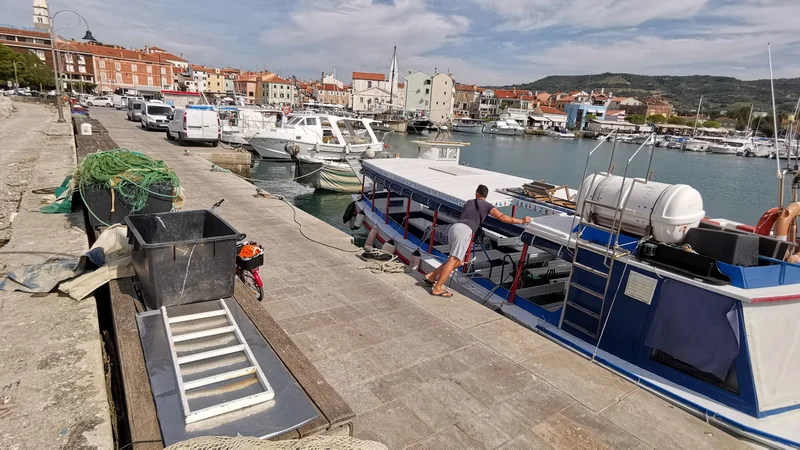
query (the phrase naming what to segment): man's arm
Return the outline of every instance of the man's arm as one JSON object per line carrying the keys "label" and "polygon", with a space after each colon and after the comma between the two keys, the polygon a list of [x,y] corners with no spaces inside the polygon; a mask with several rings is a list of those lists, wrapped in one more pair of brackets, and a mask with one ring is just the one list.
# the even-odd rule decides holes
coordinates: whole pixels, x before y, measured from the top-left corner
{"label": "man's arm", "polygon": [[489,214],[493,217],[502,222],[508,224],[525,224],[529,223],[533,220],[529,215],[521,219],[508,216],[504,214],[497,208],[493,208]]}

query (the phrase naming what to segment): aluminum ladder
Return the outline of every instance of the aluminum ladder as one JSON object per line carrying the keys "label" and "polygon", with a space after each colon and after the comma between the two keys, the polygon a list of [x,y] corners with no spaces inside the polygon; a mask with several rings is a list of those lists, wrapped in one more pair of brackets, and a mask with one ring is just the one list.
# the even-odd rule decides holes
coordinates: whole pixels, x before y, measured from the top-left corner
{"label": "aluminum ladder", "polygon": [[[575,230],[575,216],[579,217],[571,268],[561,315],[560,328],[566,325],[598,341],[602,333],[603,323],[602,319],[605,309],[615,262],[621,257],[631,253],[618,245],[625,211],[633,186],[628,191],[624,187],[631,162],[647,144],[651,143],[650,157],[646,178],[642,181],[634,178],[633,183],[642,182],[646,183],[650,179],[656,133],[651,133],[627,161],[622,178],[622,182],[615,206],[609,206],[587,198],[582,201],[579,197],[575,203],[582,206],[573,218],[571,230]],[[587,212],[588,207],[602,208],[614,210],[614,217],[610,226],[603,226],[590,221]],[[581,235],[587,226],[608,233],[608,241],[602,249],[582,239]],[[605,280],[602,293],[576,280],[576,270]],[[603,256],[603,269],[597,269],[579,261],[583,250]],[[577,303],[571,295],[578,291],[595,298],[596,309],[592,309]],[[569,310],[590,318],[586,321],[592,324],[591,328],[584,327],[565,317]],[[588,154],[579,194],[586,179],[589,161],[593,154],[614,132],[608,135]],[[616,140],[612,149],[607,175],[613,175],[614,166],[613,161],[616,145]],[[599,172],[595,172],[589,186],[593,186]]]}
{"label": "aluminum ladder", "polygon": [[[274,396],[274,391],[267,380],[229,309],[223,300],[219,300],[220,309],[200,313],[169,317],[165,307],[160,308],[171,353],[186,424],[188,424],[272,400]],[[189,407],[187,391],[197,390],[204,387],[246,376],[255,376],[262,389],[262,392],[193,411]],[[189,381],[185,380],[180,367],[190,363],[242,352],[248,361],[248,367]],[[174,344],[230,333],[234,334],[237,344],[229,346],[179,357]],[[173,334],[171,324],[191,322],[194,325],[202,325],[202,321],[215,320],[219,317],[226,317],[227,325],[200,331],[177,334]]]}

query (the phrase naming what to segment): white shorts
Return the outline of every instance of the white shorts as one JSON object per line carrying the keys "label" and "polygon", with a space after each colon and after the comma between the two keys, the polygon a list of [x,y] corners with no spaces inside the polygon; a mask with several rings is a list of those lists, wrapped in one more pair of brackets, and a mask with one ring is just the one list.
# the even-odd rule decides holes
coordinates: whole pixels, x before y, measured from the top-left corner
{"label": "white shorts", "polygon": [[463,223],[456,223],[450,227],[448,234],[448,239],[450,247],[450,252],[449,256],[457,258],[463,263],[467,251],[472,241],[472,231],[470,227]]}

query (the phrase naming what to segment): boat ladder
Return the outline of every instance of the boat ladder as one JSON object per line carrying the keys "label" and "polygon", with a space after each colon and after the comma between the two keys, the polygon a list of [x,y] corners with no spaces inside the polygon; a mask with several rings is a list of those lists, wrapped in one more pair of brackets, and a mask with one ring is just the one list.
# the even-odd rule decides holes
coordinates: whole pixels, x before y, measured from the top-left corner
{"label": "boat ladder", "polygon": [[345,161],[354,173],[360,183],[364,183],[364,175],[362,172],[362,165],[359,158],[353,157],[346,157]]}
{"label": "boat ladder", "polygon": [[[219,299],[220,309],[193,314],[169,317],[165,307],[160,308],[165,327],[186,424],[195,422],[272,400],[274,396],[274,392],[255,358],[240,329],[224,301]],[[216,384],[254,376],[261,388],[261,392],[192,411],[189,406],[187,391],[201,392],[203,388],[210,389]],[[183,376],[181,367],[198,361],[209,360],[227,355],[233,355],[242,352],[247,360],[246,367],[197,379],[187,380]],[[178,357],[175,345],[177,343],[198,340],[232,333],[237,341],[234,345],[207,351],[203,351]],[[172,328],[174,324],[189,322],[198,328],[203,328],[203,322],[217,323],[222,316],[227,321],[226,325],[203,329],[199,331],[174,334]]]}
{"label": "boat ladder", "polygon": [[[621,257],[629,255],[630,251],[625,249],[618,244],[622,228],[624,215],[633,185],[628,189],[624,188],[630,163],[644,146],[650,143],[651,147],[647,176],[644,180],[634,179],[633,183],[645,183],[650,179],[655,139],[655,133],[651,133],[627,161],[618,197],[614,207],[589,198],[576,200],[576,204],[581,206],[581,210],[574,216],[571,230],[575,230],[575,217],[579,219],[575,236],[575,243],[570,274],[561,315],[561,326],[566,325],[594,339],[599,339],[602,333],[604,315],[615,262]],[[587,211],[590,207],[607,209],[615,212],[610,226],[601,225],[591,221]],[[594,244],[580,237],[587,227],[603,231],[609,235],[605,245]],[[603,266],[587,264],[588,252],[603,256]],[[608,135],[588,154],[582,182],[585,182],[590,157],[613,132]],[[602,292],[595,289],[596,283],[592,284],[582,280],[588,280],[594,277],[604,280]],[[613,175],[614,165],[613,161],[616,144],[615,139],[610,158],[607,174]],[[584,318],[580,324],[567,317],[568,310]],[[593,186],[598,173],[596,171],[589,186]],[[576,276],[576,273],[587,273],[590,277]],[[576,301],[579,296],[586,300],[581,303]],[[582,297],[581,293],[589,295]],[[578,195],[582,192],[582,185]]]}

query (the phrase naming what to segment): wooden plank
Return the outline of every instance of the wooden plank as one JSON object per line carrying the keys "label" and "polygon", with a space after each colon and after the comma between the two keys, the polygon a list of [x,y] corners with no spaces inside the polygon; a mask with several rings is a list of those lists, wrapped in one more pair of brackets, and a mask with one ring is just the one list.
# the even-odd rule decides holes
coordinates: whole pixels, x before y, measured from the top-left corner
{"label": "wooden plank", "polygon": [[[121,279],[110,281],[110,294],[116,341],[122,377],[122,382],[126,405],[126,414],[132,442],[162,440],[161,433],[139,336],[136,321],[136,306],[135,293],[131,279]],[[163,449],[163,445],[159,443],[144,443],[136,444],[136,450],[148,450]]]}
{"label": "wooden plank", "polygon": [[333,427],[347,425],[356,416],[341,397],[323,377],[283,330],[252,295],[242,283],[236,279],[234,297],[247,315],[264,337],[267,342],[314,404],[321,415],[318,419],[298,429],[301,437],[321,432]]}

